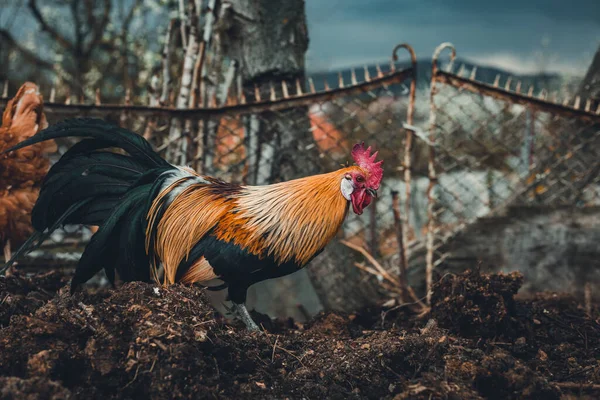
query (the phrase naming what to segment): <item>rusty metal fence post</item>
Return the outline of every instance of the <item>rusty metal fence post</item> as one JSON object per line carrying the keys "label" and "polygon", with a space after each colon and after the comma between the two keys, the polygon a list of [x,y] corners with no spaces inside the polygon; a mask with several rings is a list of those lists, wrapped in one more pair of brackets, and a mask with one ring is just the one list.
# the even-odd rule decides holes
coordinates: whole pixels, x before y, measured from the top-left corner
{"label": "rusty metal fence post", "polygon": [[429,184],[427,190],[427,210],[428,220],[426,246],[427,250],[426,257],[426,301],[429,306],[431,303],[431,292],[433,281],[433,272],[434,266],[433,262],[434,254],[434,239],[436,226],[434,211],[435,202],[434,195],[434,189],[437,183],[435,163],[435,150],[434,146],[436,142],[436,114],[437,110],[435,102],[437,74],[439,68],[438,63],[438,59],[441,53],[446,49],[451,49],[451,62],[455,60],[456,52],[454,46],[450,43],[443,43],[435,49],[432,59],[432,70],[430,94],[429,145],[429,151],[428,172]]}
{"label": "rusty metal fence post", "polygon": [[[412,127],[414,123],[414,117],[416,97],[417,69],[417,58],[414,49],[406,43],[398,44],[393,50],[392,55],[392,65],[399,60],[397,52],[401,49],[405,49],[409,52],[413,74],[410,85],[409,97],[409,101],[406,118],[407,127],[403,127],[402,130],[405,134],[403,170],[405,189],[405,197],[404,215],[400,216],[402,224],[401,235],[403,236],[398,239],[398,245],[402,247],[400,254],[400,278],[404,288],[408,286],[407,274],[408,262],[407,256],[408,252],[407,244],[411,229],[410,221],[412,186],[412,166],[413,134]],[[393,205],[395,212],[397,208]]]}

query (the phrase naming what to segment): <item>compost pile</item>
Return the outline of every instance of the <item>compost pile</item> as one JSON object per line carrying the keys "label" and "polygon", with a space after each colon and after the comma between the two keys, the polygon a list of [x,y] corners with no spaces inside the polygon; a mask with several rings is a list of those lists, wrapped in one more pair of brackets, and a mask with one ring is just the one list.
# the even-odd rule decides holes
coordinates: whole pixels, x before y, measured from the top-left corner
{"label": "compost pile", "polygon": [[565,295],[546,293],[527,299],[514,299],[523,280],[521,274],[482,275],[475,271],[443,278],[435,287],[432,311],[423,318],[408,314],[404,308],[369,310],[355,315],[323,314],[304,325],[288,321],[270,322],[262,317],[268,334],[248,333],[243,327],[216,315],[201,290],[180,286],[164,288],[142,283],[128,283],[116,289],[89,289],[71,296],[68,292],[69,275],[60,271],[0,278],[0,399],[235,398],[345,399],[352,398],[423,399],[599,398],[600,394],[600,327],[597,307],[589,318],[579,302]]}

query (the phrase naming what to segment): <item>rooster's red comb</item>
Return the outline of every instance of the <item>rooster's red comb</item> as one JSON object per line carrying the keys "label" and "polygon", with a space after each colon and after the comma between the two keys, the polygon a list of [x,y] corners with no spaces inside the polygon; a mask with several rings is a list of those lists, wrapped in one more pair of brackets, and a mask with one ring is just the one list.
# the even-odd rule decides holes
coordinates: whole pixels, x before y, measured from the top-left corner
{"label": "rooster's red comb", "polygon": [[369,176],[367,182],[368,187],[378,190],[383,174],[383,170],[381,166],[383,160],[376,162],[375,163],[378,153],[377,151],[371,155],[371,147],[365,148],[364,143],[358,143],[354,145],[351,154],[356,164],[360,167],[369,172]]}

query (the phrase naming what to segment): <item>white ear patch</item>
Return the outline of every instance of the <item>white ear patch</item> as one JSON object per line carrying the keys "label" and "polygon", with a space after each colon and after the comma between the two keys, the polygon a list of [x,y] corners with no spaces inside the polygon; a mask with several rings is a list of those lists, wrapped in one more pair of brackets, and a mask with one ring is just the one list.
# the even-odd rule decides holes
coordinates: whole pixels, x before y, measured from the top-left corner
{"label": "white ear patch", "polygon": [[351,200],[351,199],[350,195],[354,192],[354,187],[351,181],[345,178],[341,180],[341,192],[345,199],[349,201]]}

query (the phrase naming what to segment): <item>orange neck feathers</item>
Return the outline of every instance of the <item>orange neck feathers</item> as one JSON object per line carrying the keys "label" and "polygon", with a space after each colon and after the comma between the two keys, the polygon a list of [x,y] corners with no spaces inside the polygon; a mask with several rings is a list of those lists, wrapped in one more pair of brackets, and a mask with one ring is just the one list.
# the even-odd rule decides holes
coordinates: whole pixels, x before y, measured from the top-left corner
{"label": "orange neck feathers", "polygon": [[236,213],[227,215],[226,220],[219,224],[216,230],[217,239],[231,241],[260,257],[273,256],[278,263],[293,261],[301,265],[305,264],[334,237],[341,226],[348,210],[348,202],[341,193],[340,185],[347,168],[330,173],[303,178],[271,185],[245,187],[238,196],[234,209]]}

